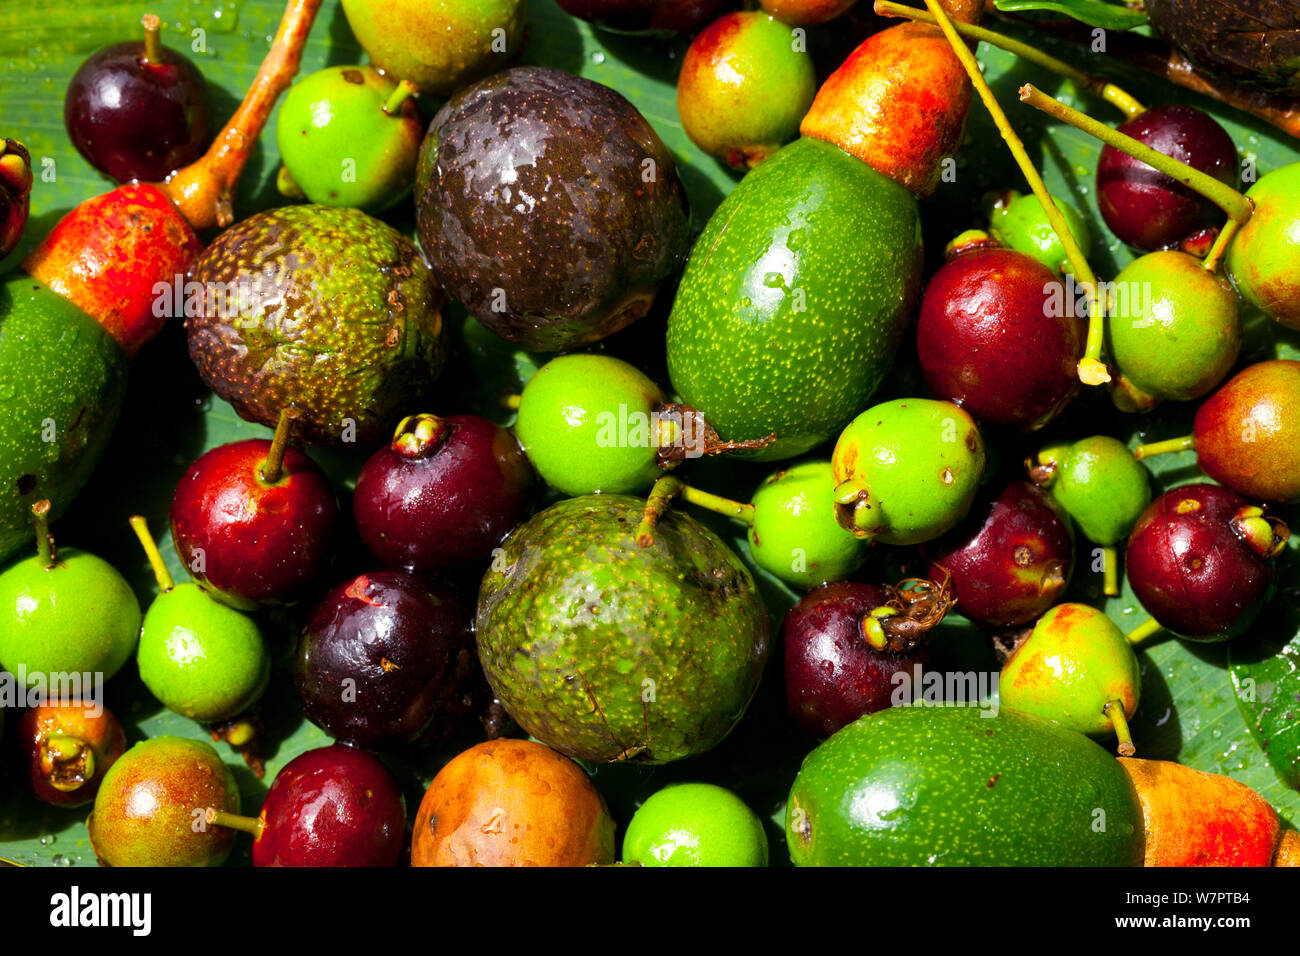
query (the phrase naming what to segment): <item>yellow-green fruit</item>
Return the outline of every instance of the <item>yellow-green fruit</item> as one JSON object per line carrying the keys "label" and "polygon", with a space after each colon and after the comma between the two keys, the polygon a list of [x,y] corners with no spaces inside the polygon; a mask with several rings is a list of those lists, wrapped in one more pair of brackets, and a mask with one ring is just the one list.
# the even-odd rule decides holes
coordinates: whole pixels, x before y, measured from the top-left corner
{"label": "yellow-green fruit", "polygon": [[623,863],[651,866],[761,867],[768,865],[768,840],[761,821],[738,796],[726,788],[706,783],[682,783],[668,786],[654,793],[633,815],[623,841]]}
{"label": "yellow-green fruit", "polygon": [[868,545],[840,526],[836,518],[833,469],[828,461],[808,461],[774,473],[766,479],[753,496],[753,521],[748,534],[751,556],[758,565],[784,581],[806,588],[846,578],[863,563]]}

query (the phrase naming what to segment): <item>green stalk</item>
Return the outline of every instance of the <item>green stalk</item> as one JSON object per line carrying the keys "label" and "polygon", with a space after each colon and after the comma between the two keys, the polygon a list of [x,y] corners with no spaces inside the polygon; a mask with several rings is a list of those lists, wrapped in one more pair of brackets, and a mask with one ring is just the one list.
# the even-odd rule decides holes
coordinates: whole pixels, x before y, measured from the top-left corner
{"label": "green stalk", "polygon": [[635,532],[635,539],[638,547],[644,548],[652,546],[654,542],[654,528],[658,521],[671,505],[672,501],[685,487],[681,480],[672,476],[665,476],[656,480],[647,499],[643,517]]}
{"label": "green stalk", "polygon": [[394,115],[409,97],[417,92],[417,88],[408,80],[402,80],[394,91],[385,102],[383,106],[384,113],[388,115]]}
{"label": "green stalk", "polygon": [[52,506],[48,499],[43,499],[34,503],[31,507],[36,534],[36,541],[38,552],[38,559],[46,569],[53,568],[57,561],[57,555],[49,528],[49,514]]}
{"label": "green stalk", "polygon": [[148,66],[163,65],[163,51],[160,36],[160,18],[153,14],[147,14],[142,17],[142,23],[144,30],[144,51],[142,59],[144,64]]}
{"label": "green stalk", "polygon": [[259,469],[259,476],[267,485],[274,485],[280,481],[283,476],[283,460],[292,436],[293,427],[299,413],[293,407],[286,407],[281,410],[270,448],[265,459]]}
{"label": "green stalk", "polygon": [[1125,636],[1131,646],[1137,647],[1151,637],[1163,630],[1163,626],[1153,618],[1148,618],[1147,620],[1130,631]]}
{"label": "green stalk", "polygon": [[1118,573],[1119,558],[1117,550],[1114,546],[1103,547],[1103,593],[1107,596],[1116,596],[1120,593]]}
{"label": "green stalk", "polygon": [[1089,325],[1085,353],[1078,366],[1079,380],[1090,385],[1100,385],[1110,381],[1110,375],[1101,357],[1104,335],[1104,314],[1098,297],[1096,277],[1070,231],[1063,216],[1048,193],[1042,179],[985,80],[974,56],[961,40],[951,21],[936,0],[924,0],[988,110],[1032,191],[1040,203],[1054,231],[1061,242],[1074,273],[1085,292],[1089,305]]}
{"label": "green stalk", "polygon": [[1135,749],[1121,700],[1116,699],[1107,702],[1103,709],[1103,713],[1107,715],[1111,721],[1118,739],[1118,753],[1123,756],[1130,757],[1134,755]]}
{"label": "green stalk", "polygon": [[148,528],[146,519],[140,515],[134,515],[128,521],[136,534],[146,554],[159,586],[160,592],[164,593],[171,590],[174,586],[174,582],[166,567],[161,554],[153,537]]}
{"label": "green stalk", "polygon": [[753,504],[745,504],[700,490],[684,484],[680,492],[683,499],[690,503],[714,512],[740,521],[749,526],[753,526],[755,510]]}
{"label": "green stalk", "polygon": [[260,821],[256,818],[220,811],[213,808],[206,808],[205,819],[207,823],[238,830],[251,834],[256,838],[260,835],[263,827]]}
{"label": "green stalk", "polygon": [[1162,454],[1194,450],[1194,437],[1189,435],[1183,437],[1139,445],[1133,452],[1134,458],[1139,461]]}

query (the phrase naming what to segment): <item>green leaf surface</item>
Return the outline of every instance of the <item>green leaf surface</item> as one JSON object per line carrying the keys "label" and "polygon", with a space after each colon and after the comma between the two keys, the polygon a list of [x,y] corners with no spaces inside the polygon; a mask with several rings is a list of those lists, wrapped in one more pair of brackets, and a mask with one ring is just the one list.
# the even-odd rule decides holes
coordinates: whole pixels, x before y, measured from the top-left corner
{"label": "green leaf surface", "polygon": [[[146,514],[175,575],[183,574],[165,531],[172,490],[189,463],[205,450],[232,440],[269,435],[205,391],[189,362],[182,330],[173,326],[146,349],[133,365],[127,404],[109,452],[84,494],[54,530],[62,542],[96,551],[121,568],[146,604],[157,590],[126,520],[132,513]],[[69,145],[62,123],[62,91],[81,60],[96,49],[138,34],[139,3],[49,0],[39,5],[0,3],[0,132],[30,146],[37,174],[27,248],[69,207],[109,187]],[[1230,775],[1261,792],[1288,820],[1300,821],[1300,793],[1269,764],[1236,702],[1225,649],[1165,640],[1142,652],[1143,701],[1132,727],[1139,754]],[[572,70],[620,90],[645,114],[677,157],[699,227],[737,180],[690,144],[676,117],[674,81],[686,40],[658,41],[600,34],[562,13],[552,0],[530,0],[531,35],[524,60]],[[709,755],[666,767],[605,766],[589,768],[621,826],[646,796],[670,781],[704,780],[733,788],[769,822],[773,862],[786,860],[780,814],[802,757],[816,744],[794,731],[785,717],[779,645],[751,710],[731,737]],[[1028,81],[1112,123],[1121,117],[1051,75],[981,46],[985,72],[1053,192],[1086,211],[1096,239],[1090,258],[1102,278],[1113,276],[1132,256],[1108,234],[1096,211],[1092,180],[1099,147],[1087,137],[1017,103],[1016,89]],[[222,119],[232,110],[269,44],[283,7],[281,0],[161,0],[147,6],[165,19],[164,42],[187,47],[201,38],[206,52],[190,54],[210,81]],[[35,803],[17,769],[11,718],[0,768],[0,856],[26,863],[94,865],[83,824],[87,809],[60,811]],[[986,190],[1025,187],[987,114],[975,104],[953,182],[944,182],[922,209],[932,268],[948,237],[979,222],[978,201]],[[301,716],[286,666],[305,609],[261,616],[277,665],[265,702],[267,777],[259,782],[225,744],[216,745],[239,779],[245,811],[255,813],[274,774],[291,758],[328,740]],[[521,353],[468,321],[460,340],[461,355],[442,385],[433,412],[475,411],[508,422],[498,398],[520,386],[544,358]],[[1263,123],[1052,38],[1033,36],[1035,42],[1089,70],[1111,76],[1148,104],[1189,101],[1219,118],[1260,174],[1298,159],[1296,144]],[[1051,439],[1108,431],[1134,443],[1187,433],[1193,408],[1172,406],[1140,418],[1119,416],[1100,392],[1083,396],[1064,419],[1038,437],[995,436],[990,481],[1017,478],[1025,455]],[[130,741],[165,733],[204,739],[204,729],[161,708],[129,667],[107,686],[108,705],[123,719]],[[325,0],[306,52],[303,70],[363,60],[336,0]],[[449,756],[483,736],[473,726],[427,752],[385,755],[403,783],[412,818],[425,784]],[[665,385],[662,307],[600,347],[636,363]],[[684,466],[683,473],[700,488],[746,500],[771,468],[707,459]],[[935,647],[936,666],[996,671],[986,639],[959,618],[944,626]],[[270,131],[254,153],[236,205],[240,216],[282,203],[273,189],[277,157]],[[1293,608],[1298,588],[1293,541],[1277,603],[1254,632],[1286,643],[1298,630]],[[345,492],[370,449],[314,453]],[[921,393],[912,338],[880,397]],[[1265,324],[1252,333],[1248,359],[1296,354],[1295,341]],[[1191,453],[1150,462],[1161,487],[1198,479]],[[1081,541],[1072,598],[1104,604],[1086,545]],[[776,627],[797,595],[762,571],[755,571]],[[860,574],[865,578],[896,580],[900,553],[880,547]],[[1103,605],[1120,624],[1129,628],[1146,617],[1128,591]],[[360,546],[353,540],[341,550],[331,584],[368,566]],[[744,534],[724,518],[700,515],[748,560]],[[833,49],[845,27],[811,28],[810,48]],[[412,229],[413,212],[407,207],[385,216],[399,228]],[[1274,652],[1263,653],[1242,667],[1275,667]],[[248,840],[240,837],[232,864],[248,864]]]}
{"label": "green leaf surface", "polygon": [[995,7],[1002,12],[1050,11],[1063,14],[1091,26],[1117,30],[1127,30],[1145,25],[1148,21],[1146,13],[1121,4],[1105,2],[1101,0],[995,0]]}

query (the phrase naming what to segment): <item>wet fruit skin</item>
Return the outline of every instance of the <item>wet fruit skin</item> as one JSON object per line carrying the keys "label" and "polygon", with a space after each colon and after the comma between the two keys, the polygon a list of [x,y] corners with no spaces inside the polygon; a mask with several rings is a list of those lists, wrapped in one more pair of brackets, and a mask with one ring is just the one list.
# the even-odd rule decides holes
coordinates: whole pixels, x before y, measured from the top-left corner
{"label": "wet fruit skin", "polygon": [[[725,441],[755,440],[776,432],[774,444],[744,456],[769,462],[804,454],[831,437],[867,404],[892,362],[921,282],[921,230],[915,200],[908,191],[827,142],[805,136],[782,148],[741,180],[715,212],[695,246],[675,298],[668,325],[667,358],[671,382],[683,401],[703,413]],[[766,254],[755,254],[759,236]]]}
{"label": "wet fruit skin", "polygon": [[272,446],[266,439],[250,439],[213,448],[193,463],[181,479],[171,501],[170,524],[176,552],[197,583],[220,600],[242,610],[252,610],[261,605],[293,602],[330,564],[339,515],[335,493],[318,466],[303,452],[291,447],[284,454],[282,479],[269,486],[258,472]]}
{"label": "wet fruit skin", "polygon": [[1026,624],[1041,615],[1063,595],[1073,570],[1074,547],[1068,516],[1045,494],[1028,482],[1012,482],[974,507],[967,520],[945,536],[925,546],[924,552],[930,563],[927,575],[935,582],[943,582],[945,572],[950,574],[959,612],[974,621],[993,627],[1011,627]]}
{"label": "wet fruit skin", "polygon": [[226,861],[234,841],[234,830],[216,826],[195,826],[195,811],[209,807],[232,813],[239,813],[239,792],[233,774],[207,742],[163,736],[138,742],[117,761],[104,778],[87,824],[91,845],[98,858],[112,866],[219,866]]}
{"label": "wet fruit skin", "polygon": [[737,169],[752,168],[799,134],[799,124],[816,91],[812,57],[797,44],[790,28],[762,12],[744,11],[726,14],[697,35],[684,56],[677,82],[676,106],[685,132],[703,151]]}
{"label": "wet fruit skin", "polygon": [[653,545],[638,547],[635,531],[645,512],[645,499],[616,495],[591,495],[559,502],[532,517],[504,542],[504,553],[485,576],[480,590],[477,623],[478,654],[489,682],[511,716],[530,734],[561,752],[583,760],[663,763],[705,752],[720,742],[741,718],[757,686],[769,650],[769,615],[744,564],[710,531],[685,512],[670,508],[655,527]]}
{"label": "wet fruit skin", "polygon": [[298,645],[293,670],[305,716],[340,742],[375,749],[413,743],[436,730],[433,723],[451,707],[473,663],[470,613],[450,590],[402,571],[363,574],[332,589],[311,614]]}
{"label": "wet fruit skin", "polygon": [[475,415],[455,415],[440,419],[439,434],[423,452],[408,452],[401,426],[394,441],[375,453],[360,470],[353,498],[353,509],[362,541],[371,554],[387,566],[425,573],[484,560],[526,514],[531,498],[533,471],[514,436],[507,430]]}
{"label": "wet fruit skin", "polygon": [[72,144],[93,167],[121,183],[130,181],[161,182],[202,154],[209,140],[209,101],[203,77],[191,61],[172,48],[162,47],[162,63],[145,63],[143,42],[118,43],[94,54],[77,69],[65,93],[64,120]]}
{"label": "wet fruit skin", "polygon": [[[1001,197],[990,213],[989,232],[1008,248],[1032,256],[1056,274],[1072,273],[1064,248],[1048,220],[1041,204],[1033,194],[1022,195],[1013,191]],[[1071,204],[1054,196],[1052,200],[1065,219],[1068,229],[1085,256],[1091,245],[1092,237],[1087,221]]]}
{"label": "wet fruit skin", "polygon": [[706,23],[715,12],[725,4],[725,0],[557,0],[559,6],[571,15],[613,32],[665,36],[692,31]]}
{"label": "wet fruit skin", "polygon": [[1270,172],[1259,179],[1245,194],[1255,203],[1255,213],[1229,245],[1225,261],[1226,269],[1243,298],[1279,323],[1291,329],[1300,329],[1300,282],[1297,278],[1297,259],[1300,254],[1300,217],[1297,213],[1295,196],[1300,195],[1300,163],[1293,163]]}
{"label": "wet fruit skin", "polygon": [[1030,429],[1041,427],[1057,415],[1081,389],[1076,365],[1083,356],[1087,330],[1086,317],[1053,307],[1052,287],[1061,288],[1058,275],[1031,256],[1008,249],[979,249],[954,256],[930,279],[922,299],[917,328],[918,353],[926,385],[936,397],[954,402],[981,421]]}
{"label": "wet fruit skin", "polygon": [[252,864],[259,867],[293,866],[390,867],[398,864],[404,847],[406,814],[401,791],[382,761],[368,753],[346,745],[337,744],[307,751],[286,764],[276,776],[267,794],[259,818],[265,824],[252,846]]}
{"label": "wet fruit skin", "polygon": [[409,80],[425,93],[445,97],[472,81],[503,68],[522,50],[526,29],[526,0],[366,0],[343,0],[342,5],[348,24],[375,67],[397,80]]}
{"label": "wet fruit skin", "polygon": [[1127,538],[1138,516],[1151,501],[1150,474],[1134,457],[1126,445],[1111,436],[1097,435],[1072,443],[1047,446],[1039,453],[1038,462],[1043,471],[1037,471],[1053,499],[1063,507],[1088,540],[1107,547]]}
{"label": "wet fruit skin", "polygon": [[801,728],[824,739],[860,717],[890,707],[892,693],[898,688],[894,674],[914,675],[916,667],[924,667],[928,660],[927,644],[922,643],[906,654],[875,650],[864,638],[861,627],[862,618],[888,601],[886,590],[878,585],[856,582],[836,582],[819,587],[806,595],[787,613],[783,626],[784,661],[787,710],[792,721]]}
{"label": "wet fruit skin", "polygon": [[412,838],[411,866],[582,866],[613,863],[615,855],[614,824],[600,794],[577,763],[535,742],[503,738],[476,745],[451,760],[431,782],[417,813]]}
{"label": "wet fruit skin", "polygon": [[127,747],[122,726],[113,714],[101,705],[97,708],[77,701],[45,703],[25,710],[19,723],[19,737],[27,761],[29,781],[36,796],[45,803],[61,807],[81,806],[93,801],[104,776]]}
{"label": "wet fruit skin", "polygon": [[670,152],[643,116],[620,94],[602,85],[552,68],[522,67],[499,73],[456,94],[434,117],[420,155],[415,193],[420,242],[445,289],[487,328],[529,350],[564,351],[595,341],[641,318],[648,310],[660,285],[680,268],[688,250],[690,221],[686,195]]}
{"label": "wet fruit skin", "polygon": [[753,495],[754,521],[747,534],[751,557],[755,563],[780,579],[798,587],[811,588],[826,582],[846,578],[862,564],[868,554],[866,544],[841,527],[836,520],[833,497],[835,483],[831,463],[823,460],[803,462],[768,476]]}
{"label": "wet fruit skin", "polygon": [[1228,639],[1246,629],[1270,597],[1276,580],[1273,563],[1260,558],[1231,526],[1232,518],[1250,503],[1230,490],[1210,484],[1191,484],[1172,489],[1154,501],[1137,520],[1127,545],[1126,564],[1129,581],[1142,606],[1166,628],[1184,638],[1214,642]]}
{"label": "wet fruit skin", "polygon": [[[975,707],[896,707],[861,718],[824,742],[806,758],[791,790],[785,823],[791,859],[798,866],[1022,865],[1037,866],[1125,866],[1141,864],[1143,847],[1142,816],[1136,793],[1113,757],[1088,738],[1041,719],[1003,709],[994,717]],[[1104,810],[1104,830],[1094,825]]]}
{"label": "wet fruit skin", "polygon": [[1194,420],[1193,432],[1198,465],[1207,476],[1250,499],[1284,503],[1300,500],[1300,451],[1300,418],[1294,413],[1300,393],[1300,361],[1277,360],[1254,364],[1233,377],[1199,407]]}
{"label": "wet fruit skin", "polygon": [[304,204],[270,210],[250,216],[219,235],[197,260],[190,276],[207,290],[225,289],[230,301],[241,305],[223,309],[215,291],[206,293],[204,305],[186,313],[189,352],[204,381],[245,419],[274,427],[281,410],[291,405],[300,411],[296,434],[310,444],[331,444],[380,442],[441,371],[446,347],[441,313],[443,295],[415,244],[391,227],[355,209]]}
{"label": "wet fruit skin", "polygon": [[[1148,252],[1171,247],[1199,230],[1222,222],[1224,215],[1213,203],[1162,173],[1111,146],[1104,146],[1097,162],[1096,181],[1098,207],[1109,228],[1121,241]],[[1203,171],[1228,186],[1235,187],[1238,174],[1236,148],[1230,136],[1211,116],[1191,106],[1154,106],[1119,126],[1120,131],[1159,151]]]}
{"label": "wet fruit skin", "polygon": [[768,840],[761,821],[736,794],[720,786],[704,783],[681,783],[667,786],[655,792],[639,807],[629,822],[623,841],[622,862],[651,866],[762,867],[768,864]]}

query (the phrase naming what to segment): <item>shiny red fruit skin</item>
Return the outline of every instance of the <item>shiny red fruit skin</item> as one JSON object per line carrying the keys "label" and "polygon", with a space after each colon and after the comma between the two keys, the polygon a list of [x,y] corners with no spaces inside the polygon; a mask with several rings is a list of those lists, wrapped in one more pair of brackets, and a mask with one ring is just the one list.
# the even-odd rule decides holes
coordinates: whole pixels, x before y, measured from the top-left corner
{"label": "shiny red fruit skin", "polygon": [[265,826],[252,845],[252,863],[259,867],[390,867],[396,865],[402,855],[406,821],[405,804],[397,784],[381,760],[364,751],[345,745],[337,744],[303,752],[278,773],[265,798],[260,817]]}
{"label": "shiny red fruit skin", "polygon": [[995,498],[985,495],[962,524],[940,539],[923,547],[930,564],[927,575],[936,582],[943,582],[945,569],[951,576],[950,585],[957,599],[956,610],[975,622],[997,628],[1013,627],[1030,623],[1054,605],[1066,589],[1072,569],[1074,548],[1069,520],[1048,495],[1029,482],[1011,482]]}
{"label": "shiny red fruit skin", "polygon": [[[29,782],[36,797],[46,803],[58,807],[76,807],[92,803],[104,775],[126,748],[125,735],[120,723],[110,711],[100,706],[97,714],[88,706],[78,702],[39,704],[26,710],[19,723],[18,738],[28,769]],[[41,743],[53,735],[65,735],[81,741],[93,752],[94,772],[90,779],[74,791],[64,791],[53,786],[41,766]]]}
{"label": "shiny red fruit skin", "polygon": [[66,214],[23,261],[23,270],[81,308],[107,330],[131,358],[156,334],[174,311],[171,290],[181,283],[203,247],[192,228],[166,195],[150,184],[128,184],[79,204]]}
{"label": "shiny red fruit skin", "polygon": [[1174,488],[1155,500],[1139,517],[1129,539],[1125,560],[1129,583],[1144,608],[1163,626],[1181,637],[1210,642],[1229,639],[1247,628],[1271,595],[1275,579],[1274,564],[1257,556],[1229,523],[1237,512],[1250,502],[1224,487],[1207,484],[1193,484]]}
{"label": "shiny red fruit skin", "polygon": [[391,445],[377,451],[364,465],[357,480],[353,504],[358,531],[364,546],[385,566],[420,572],[433,572],[459,565],[484,561],[507,534],[527,515],[534,479],[531,466],[512,433],[481,417],[457,414],[443,419],[448,429],[447,438],[425,457],[407,458]]}
{"label": "shiny red fruit skin", "polygon": [[[1182,240],[1204,228],[1221,223],[1226,216],[1215,205],[1164,174],[1110,146],[1103,146],[1096,169],[1097,205],[1108,227],[1122,242],[1147,252],[1176,247]],[[1165,154],[1205,172],[1229,186],[1236,187],[1238,172],[1236,147],[1227,132],[1212,117],[1197,108],[1182,106],[1157,106],[1122,124],[1118,130]]]}
{"label": "shiny red fruit skin", "polygon": [[855,582],[836,582],[813,589],[787,613],[783,627],[787,708],[791,720],[803,730],[825,738],[860,717],[887,708],[897,687],[892,678],[895,673],[912,674],[914,666],[924,666],[929,654],[924,643],[905,654],[875,650],[861,634],[861,621],[870,611],[885,604],[889,596],[885,589],[877,585]]}
{"label": "shiny red fruit skin", "polygon": [[198,583],[229,605],[244,607],[293,602],[329,566],[340,516],[334,491],[320,469],[306,454],[290,446],[285,453],[281,480],[274,485],[266,485],[258,474],[272,443],[265,439],[251,439],[220,446],[205,453],[191,465],[177,486],[170,512],[172,535],[178,555]]}
{"label": "shiny red fruit skin", "polygon": [[209,138],[209,106],[204,79],[192,62],[175,51],[164,46],[161,63],[144,63],[144,43],[127,41],[104,49],[87,58],[70,81],[65,97],[64,118],[69,138],[82,156],[98,170],[120,182],[132,181],[159,182],[202,155]]}
{"label": "shiny red fruit skin", "polygon": [[937,398],[952,401],[983,422],[1029,429],[1040,427],[1058,414],[1081,389],[1076,366],[1084,353],[1087,330],[1086,317],[1072,314],[1070,298],[1061,293],[1061,279],[1033,257],[1007,249],[983,248],[957,255],[934,274],[923,293],[917,328],[918,351],[925,384]]}

